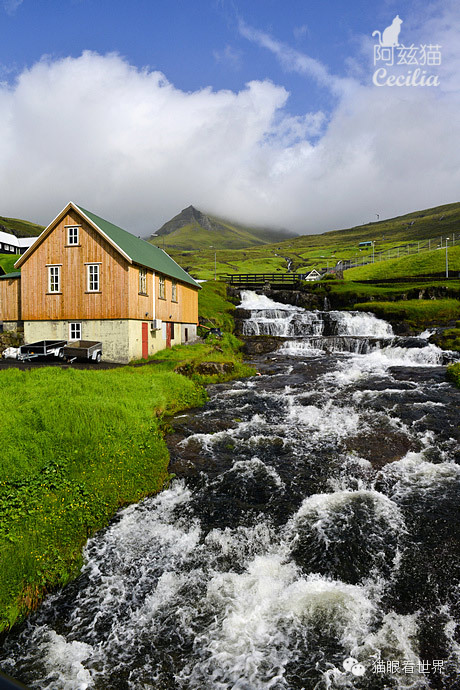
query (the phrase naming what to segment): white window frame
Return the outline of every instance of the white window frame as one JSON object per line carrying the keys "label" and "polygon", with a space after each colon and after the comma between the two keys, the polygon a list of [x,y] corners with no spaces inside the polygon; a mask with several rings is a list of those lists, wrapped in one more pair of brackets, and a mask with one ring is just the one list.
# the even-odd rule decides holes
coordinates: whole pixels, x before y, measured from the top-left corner
{"label": "white window frame", "polygon": [[48,292],[55,294],[61,292],[61,265],[48,265]]}
{"label": "white window frame", "polygon": [[171,301],[174,302],[178,302],[178,296],[177,298],[178,293],[177,288],[177,280],[176,282],[173,278],[172,280],[172,294]]}
{"label": "white window frame", "polygon": [[100,292],[100,263],[88,263],[87,266],[87,292]]}
{"label": "white window frame", "polygon": [[145,295],[147,295],[147,270],[143,268],[139,268],[139,293]]}
{"label": "white window frame", "polygon": [[166,299],[166,280],[164,276],[159,276],[159,299]]}
{"label": "white window frame", "polygon": [[67,227],[67,245],[70,246],[77,246],[79,243],[79,227],[77,226],[71,226]]}
{"label": "white window frame", "polygon": [[[78,341],[82,339],[82,326],[81,322],[69,322],[69,341]],[[72,336],[72,331],[74,331],[74,333]]]}

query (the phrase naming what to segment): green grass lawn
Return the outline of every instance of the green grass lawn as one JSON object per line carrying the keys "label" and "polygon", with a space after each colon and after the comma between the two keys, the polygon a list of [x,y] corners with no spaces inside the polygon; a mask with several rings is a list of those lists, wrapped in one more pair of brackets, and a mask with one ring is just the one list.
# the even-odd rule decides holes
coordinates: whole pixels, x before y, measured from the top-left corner
{"label": "green grass lawn", "polygon": [[212,280],[202,284],[202,288],[199,292],[198,298],[199,310],[199,322],[204,324],[209,327],[216,327],[220,328],[224,331],[232,332],[234,327],[232,313],[235,307],[227,299],[225,283]]}
{"label": "green grass lawn", "polygon": [[[350,269],[344,272],[344,276],[345,280],[359,280],[374,279],[397,278],[444,272],[446,267],[446,253],[444,248],[442,249],[420,253],[398,259],[391,259],[376,263]],[[457,274],[460,270],[460,246],[448,247],[448,253],[449,271]]]}
{"label": "green grass lawn", "polygon": [[417,300],[404,300],[387,302],[383,301],[360,302],[354,305],[354,309],[365,311],[371,311],[379,317],[385,319],[405,321],[414,328],[424,328],[430,324],[445,323],[459,318],[460,314],[460,300],[455,299]]}
{"label": "green grass lawn", "polygon": [[19,259],[19,255],[0,254],[0,265],[6,273],[15,272],[14,263]]}
{"label": "green grass lawn", "polygon": [[162,436],[162,416],[188,407],[201,405],[206,398],[205,390],[194,381],[174,373],[147,366],[139,368],[127,367],[104,371],[40,368],[24,371],[11,369],[0,372],[0,382],[4,404],[2,408],[0,475],[0,630],[8,627],[36,604],[45,592],[56,586],[65,584],[77,571],[81,563],[81,550],[88,536],[106,524],[119,507],[160,490],[167,480],[168,452]]}

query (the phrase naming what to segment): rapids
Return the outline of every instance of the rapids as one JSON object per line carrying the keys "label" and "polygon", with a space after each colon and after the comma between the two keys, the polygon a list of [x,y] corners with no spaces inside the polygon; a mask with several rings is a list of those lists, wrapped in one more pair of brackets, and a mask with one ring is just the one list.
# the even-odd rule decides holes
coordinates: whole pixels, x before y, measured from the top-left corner
{"label": "rapids", "polygon": [[81,576],[62,591],[50,596],[29,620],[5,639],[0,655],[3,670],[33,688],[56,690],[283,690],[459,688],[460,656],[460,447],[459,442],[460,392],[445,380],[444,362],[450,356],[421,338],[407,346],[395,339],[390,326],[367,313],[309,312],[273,302],[249,291],[242,294],[242,306],[251,312],[244,331],[256,335],[263,333],[287,338],[277,352],[254,359],[259,376],[210,387],[210,400],[202,410],[176,416],[168,442],[175,479],[166,491],[120,512],[108,527],[88,542]]}

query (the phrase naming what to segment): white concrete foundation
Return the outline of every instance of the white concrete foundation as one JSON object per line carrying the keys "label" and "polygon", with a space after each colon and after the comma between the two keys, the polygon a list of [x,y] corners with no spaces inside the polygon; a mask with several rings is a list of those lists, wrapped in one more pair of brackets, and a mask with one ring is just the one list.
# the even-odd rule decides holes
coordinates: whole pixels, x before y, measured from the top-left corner
{"label": "white concrete foundation", "polygon": [[[70,340],[70,323],[81,323],[81,339],[98,341],[102,342],[102,360],[120,363],[128,363],[133,360],[142,359],[142,323],[147,323],[148,355],[152,355],[161,350],[166,348],[166,327],[156,331],[151,329],[151,321],[126,320],[100,320],[24,321],[24,343],[30,343],[42,340]],[[196,324],[176,324],[174,328],[175,338],[171,340],[171,346],[185,342],[185,329],[187,329],[188,343],[196,339]]]}

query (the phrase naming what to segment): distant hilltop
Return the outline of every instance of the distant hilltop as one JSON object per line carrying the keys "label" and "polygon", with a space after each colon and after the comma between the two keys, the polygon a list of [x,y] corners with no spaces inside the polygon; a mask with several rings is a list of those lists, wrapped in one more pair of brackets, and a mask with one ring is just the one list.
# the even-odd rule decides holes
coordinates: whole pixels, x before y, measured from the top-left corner
{"label": "distant hilltop", "polygon": [[245,227],[232,221],[224,220],[204,213],[190,205],[164,224],[158,231],[149,237],[148,241],[161,247],[186,250],[215,248],[216,249],[236,249],[253,246],[258,246],[291,238],[298,235],[292,232],[262,228]]}
{"label": "distant hilltop", "polygon": [[44,230],[44,226],[33,223],[28,221],[0,216],[0,231],[13,235],[18,238],[29,237],[37,237]]}

